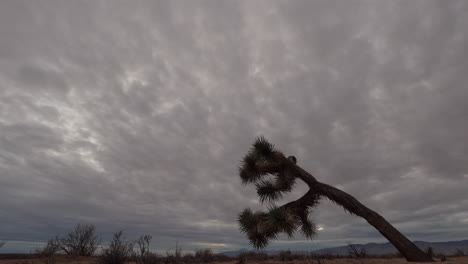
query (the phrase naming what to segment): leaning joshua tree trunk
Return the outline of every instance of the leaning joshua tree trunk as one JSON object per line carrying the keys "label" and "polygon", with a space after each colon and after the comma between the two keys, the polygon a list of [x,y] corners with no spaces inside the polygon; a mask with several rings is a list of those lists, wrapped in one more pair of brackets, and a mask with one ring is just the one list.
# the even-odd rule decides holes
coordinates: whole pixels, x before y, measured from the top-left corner
{"label": "leaning joshua tree trunk", "polygon": [[316,233],[316,226],[309,218],[310,210],[317,206],[320,198],[325,197],[346,209],[350,213],[362,217],[392,243],[408,261],[421,262],[433,262],[432,258],[422,251],[414,244],[377,213],[362,204],[352,196],[334,187],[318,181],[309,173],[296,164],[296,158],[292,156],[287,158],[271,144],[262,137],[259,137],[248,154],[244,157],[242,166],[240,168],[240,176],[244,184],[252,183],[256,185],[258,195],[262,203],[266,201],[272,202],[281,198],[283,194],[291,191],[296,179],[300,179],[309,186],[309,191],[299,199],[279,207],[271,206],[268,212],[253,212],[249,209],[245,209],[239,216],[240,230],[245,233],[254,247],[259,248],[265,247],[271,239],[275,239],[279,233],[285,233],[292,237],[294,233],[299,227],[302,234],[311,239]]}

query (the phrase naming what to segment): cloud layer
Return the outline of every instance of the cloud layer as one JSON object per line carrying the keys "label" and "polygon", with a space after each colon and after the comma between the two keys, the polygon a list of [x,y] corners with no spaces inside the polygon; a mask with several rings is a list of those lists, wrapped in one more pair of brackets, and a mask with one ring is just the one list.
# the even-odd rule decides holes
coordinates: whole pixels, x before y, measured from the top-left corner
{"label": "cloud layer", "polygon": [[[468,144],[466,137],[468,112],[466,74],[468,58],[468,5],[466,1],[329,1],[111,1],[10,1],[0,2],[0,240],[43,241],[56,234],[64,234],[77,222],[94,223],[105,238],[122,228],[130,239],[142,234],[153,234],[155,249],[166,250],[179,241],[186,249],[210,246],[219,251],[249,246],[247,240],[238,232],[236,214],[246,207],[261,208],[253,187],[242,187],[236,168],[256,136],[264,135],[286,153],[297,155],[299,164],[323,181],[343,189],[383,215],[411,239],[432,241],[466,239],[468,219]],[[384,241],[382,237],[362,220],[348,215],[325,200],[313,215],[323,229],[315,241],[307,241],[299,236],[294,240],[283,239],[273,244],[271,248],[316,248],[353,242]],[[299,185],[297,191],[285,199],[294,199],[307,189]]]}

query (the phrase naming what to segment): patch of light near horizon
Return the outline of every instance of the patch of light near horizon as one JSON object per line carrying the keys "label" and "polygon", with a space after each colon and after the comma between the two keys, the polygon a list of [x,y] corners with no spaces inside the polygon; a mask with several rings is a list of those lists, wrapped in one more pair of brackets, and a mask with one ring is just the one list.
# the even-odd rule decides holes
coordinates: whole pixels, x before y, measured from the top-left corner
{"label": "patch of light near horizon", "polygon": [[0,247],[0,253],[29,253],[35,250],[35,249],[44,247],[46,244],[46,242],[23,241],[19,241],[7,240],[4,242],[6,242],[3,247]]}
{"label": "patch of light near horizon", "polygon": [[228,223],[215,219],[208,219],[210,220],[202,221],[194,223],[194,225],[199,227],[208,229],[211,228],[216,228],[237,229],[237,224],[232,223]]}
{"label": "patch of light near horizon", "polygon": [[192,243],[192,245],[197,246],[203,247],[206,248],[230,248],[233,246],[223,243],[212,243],[198,242],[194,242],[196,243]]}

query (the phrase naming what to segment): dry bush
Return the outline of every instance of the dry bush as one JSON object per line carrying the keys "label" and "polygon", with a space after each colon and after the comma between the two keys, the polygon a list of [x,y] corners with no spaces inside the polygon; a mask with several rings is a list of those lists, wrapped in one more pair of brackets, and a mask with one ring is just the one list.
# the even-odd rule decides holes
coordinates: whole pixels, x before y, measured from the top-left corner
{"label": "dry bush", "polygon": [[426,254],[430,256],[431,258],[434,257],[434,253],[435,255],[433,248],[432,247],[428,247],[426,250]]}
{"label": "dry bush", "polygon": [[182,263],[182,249],[178,244],[176,241],[176,246],[174,252],[169,251],[166,251],[166,256],[164,260],[164,263],[177,264]]}
{"label": "dry bush", "polygon": [[195,263],[199,263],[195,257],[195,255],[191,253],[187,253],[183,254],[183,255],[181,259],[181,262],[185,264]]}
{"label": "dry bush", "polygon": [[289,261],[293,260],[293,255],[291,251],[289,250],[285,250],[287,251],[281,251],[278,256],[281,261]]}
{"label": "dry bush", "polygon": [[217,254],[215,255],[214,256],[214,260],[217,262],[225,262],[230,261],[237,260],[237,257],[233,257],[227,256],[223,254]]}
{"label": "dry bush", "polygon": [[199,262],[207,263],[210,262],[214,261],[214,256],[213,252],[211,248],[207,248],[203,249],[200,249],[196,250],[195,255],[195,259]]}
{"label": "dry bush", "polygon": [[345,256],[341,256],[336,254],[328,253],[310,253],[309,255],[308,253],[308,258],[311,259],[317,260],[318,259],[326,259],[328,260],[341,258],[345,258]]}
{"label": "dry bush", "polygon": [[60,246],[57,241],[57,239],[49,239],[45,247],[38,249],[35,250],[34,255],[39,258],[41,259],[44,264],[55,264],[56,262],[56,255],[60,250]]}
{"label": "dry bush", "polygon": [[115,233],[111,242],[108,248],[104,249],[102,255],[99,259],[99,264],[123,264],[129,261],[133,254],[133,244],[124,240],[122,237],[123,231],[118,231],[120,232]]}
{"label": "dry bush", "polygon": [[458,257],[465,256],[465,252],[462,250],[458,248],[456,248],[456,252],[455,252],[454,256]]}
{"label": "dry bush", "polygon": [[93,256],[100,243],[100,240],[96,234],[96,230],[94,225],[81,224],[77,224],[72,232],[69,233],[67,237],[61,238],[56,237],[55,239],[61,250],[68,255],[79,256]]}
{"label": "dry bush", "polygon": [[244,253],[242,253],[238,255],[238,262],[236,263],[241,264],[245,264],[247,261],[247,259]]}
{"label": "dry bush", "polygon": [[150,251],[150,244],[152,237],[153,236],[147,235],[142,235],[144,236],[140,236],[138,240],[136,242],[137,247],[138,245],[139,253],[135,255],[135,260],[137,264],[157,264],[161,262],[161,260],[157,255],[157,254]]}
{"label": "dry bush", "polygon": [[268,260],[268,255],[267,253],[259,252],[246,252],[245,253],[241,253],[238,257],[239,263],[244,263],[248,261],[246,260],[251,260],[256,262],[260,261],[264,261]]}
{"label": "dry bush", "polygon": [[355,245],[349,244],[348,247],[348,256],[351,258],[358,258],[356,259],[363,258],[367,258],[368,256],[367,251],[363,248],[362,247],[359,251]]}

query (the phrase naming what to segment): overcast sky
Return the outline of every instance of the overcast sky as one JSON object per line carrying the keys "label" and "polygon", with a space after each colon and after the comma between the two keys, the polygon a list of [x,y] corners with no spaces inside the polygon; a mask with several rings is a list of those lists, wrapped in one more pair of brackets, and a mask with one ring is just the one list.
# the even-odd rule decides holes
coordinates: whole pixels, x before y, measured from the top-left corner
{"label": "overcast sky", "polygon": [[[244,207],[261,209],[254,188],[242,186],[236,170],[256,136],[263,135],[287,155],[297,155],[298,164],[324,182],[342,189],[381,214],[412,240],[439,241],[468,239],[468,79],[468,1],[305,1],[47,1],[4,0],[0,4],[0,240],[9,240],[1,252],[20,250],[29,251],[34,243],[68,232],[77,222],[93,224],[106,241],[114,231],[123,230],[129,240],[143,234],[153,234],[153,248],[164,251],[174,247],[177,240],[185,250],[206,247],[219,251],[250,247],[247,240],[238,230],[237,215]],[[363,220],[349,215],[331,202],[323,201],[312,215],[322,230],[314,241],[308,241],[299,235],[294,239],[281,238],[268,249],[288,248],[309,249],[386,240]],[[283,203],[298,197],[308,190],[299,182],[297,188]]]}

